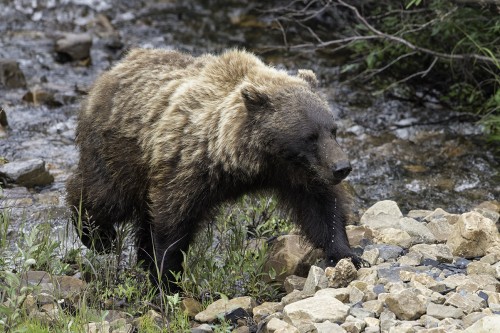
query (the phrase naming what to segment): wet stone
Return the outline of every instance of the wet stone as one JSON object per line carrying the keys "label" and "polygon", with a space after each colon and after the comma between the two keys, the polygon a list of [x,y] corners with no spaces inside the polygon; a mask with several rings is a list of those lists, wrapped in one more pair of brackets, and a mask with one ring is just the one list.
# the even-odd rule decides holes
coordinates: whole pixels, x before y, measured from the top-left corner
{"label": "wet stone", "polygon": [[22,88],[26,87],[26,81],[24,75],[19,66],[19,64],[16,60],[12,59],[0,59],[0,86],[8,88]]}
{"label": "wet stone", "polygon": [[71,33],[67,33],[60,37],[56,42],[56,51],[60,56],[61,63],[65,60],[82,60],[89,59],[90,55],[90,49],[92,45],[92,35],[85,33],[79,34]]}
{"label": "wet stone", "polygon": [[40,159],[32,159],[34,160],[18,161],[14,161],[0,166],[0,176],[4,177],[10,181],[19,185],[28,187],[41,186],[50,184],[54,181],[54,177],[46,170],[44,161]]}

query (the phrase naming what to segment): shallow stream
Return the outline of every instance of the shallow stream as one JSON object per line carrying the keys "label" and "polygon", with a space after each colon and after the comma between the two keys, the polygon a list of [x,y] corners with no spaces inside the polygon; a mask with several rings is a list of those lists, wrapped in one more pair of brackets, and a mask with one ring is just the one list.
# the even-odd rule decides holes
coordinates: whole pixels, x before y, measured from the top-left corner
{"label": "shallow stream", "polygon": [[[367,90],[354,89],[339,83],[337,61],[313,52],[296,56],[272,48],[281,44],[281,32],[271,28],[271,22],[249,14],[249,6],[235,1],[222,8],[210,8],[209,2],[137,1],[50,0],[42,1],[15,0],[0,2],[0,58],[12,58],[18,61],[27,81],[27,88],[11,89],[0,88],[0,106],[6,111],[9,127],[4,137],[0,139],[0,155],[11,161],[35,158],[42,158],[55,178],[54,184],[46,187],[31,189],[16,187],[3,189],[0,207],[10,209],[14,230],[23,220],[25,228],[48,219],[64,232],[68,211],[64,203],[64,182],[77,162],[78,154],[73,143],[76,114],[83,93],[100,73],[120,58],[127,49],[137,46],[172,48],[195,53],[216,52],[229,47],[244,47],[261,55],[269,63],[295,71],[299,68],[312,68],[320,76],[322,89],[340,121],[340,143],[352,158],[353,170],[348,179],[354,199],[354,209],[357,214],[378,200],[394,199],[405,212],[412,209],[432,209],[440,207],[450,212],[463,212],[486,200],[498,200],[500,196],[499,165],[482,140],[480,126],[424,96],[420,105],[394,97],[373,94]],[[91,62],[62,62],[54,50],[55,39],[63,32],[88,32],[92,34]],[[26,92],[37,87],[53,95],[51,103],[38,104],[22,101]]]}

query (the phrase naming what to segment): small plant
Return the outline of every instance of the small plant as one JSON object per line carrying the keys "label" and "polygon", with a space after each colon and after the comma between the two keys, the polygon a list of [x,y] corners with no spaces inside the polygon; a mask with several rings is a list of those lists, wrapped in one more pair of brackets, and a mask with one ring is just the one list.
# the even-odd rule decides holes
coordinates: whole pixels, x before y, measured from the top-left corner
{"label": "small plant", "polygon": [[277,286],[266,281],[272,280],[276,272],[272,270],[266,271],[265,266],[268,255],[268,248],[266,239],[291,229],[291,225],[276,210],[276,204],[275,199],[243,197],[237,205],[224,207],[216,222],[209,225],[205,232],[200,233],[196,242],[184,255],[184,273],[177,277],[177,282],[187,294],[196,297],[203,295],[209,295],[207,301],[216,296],[222,294],[232,297],[247,295],[254,297],[260,301],[277,299],[279,292]]}

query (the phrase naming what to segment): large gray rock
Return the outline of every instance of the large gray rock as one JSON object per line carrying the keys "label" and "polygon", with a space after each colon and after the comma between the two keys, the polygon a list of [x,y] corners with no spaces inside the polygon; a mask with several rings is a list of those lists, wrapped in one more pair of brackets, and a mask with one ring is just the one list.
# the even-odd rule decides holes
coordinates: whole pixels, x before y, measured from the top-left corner
{"label": "large gray rock", "polygon": [[33,160],[19,161],[14,161],[0,166],[0,176],[6,178],[8,181],[25,187],[42,186],[50,184],[54,181],[54,177],[46,170],[44,161],[40,159],[31,159]]}

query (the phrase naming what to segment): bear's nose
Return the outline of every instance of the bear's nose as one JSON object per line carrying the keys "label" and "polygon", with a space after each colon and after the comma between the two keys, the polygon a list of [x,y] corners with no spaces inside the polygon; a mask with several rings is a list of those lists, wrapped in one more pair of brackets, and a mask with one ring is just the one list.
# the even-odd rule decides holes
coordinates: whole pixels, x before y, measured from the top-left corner
{"label": "bear's nose", "polygon": [[348,175],[352,170],[352,169],[351,165],[349,161],[344,160],[337,163],[333,166],[333,174],[336,179],[343,179],[347,177]]}

